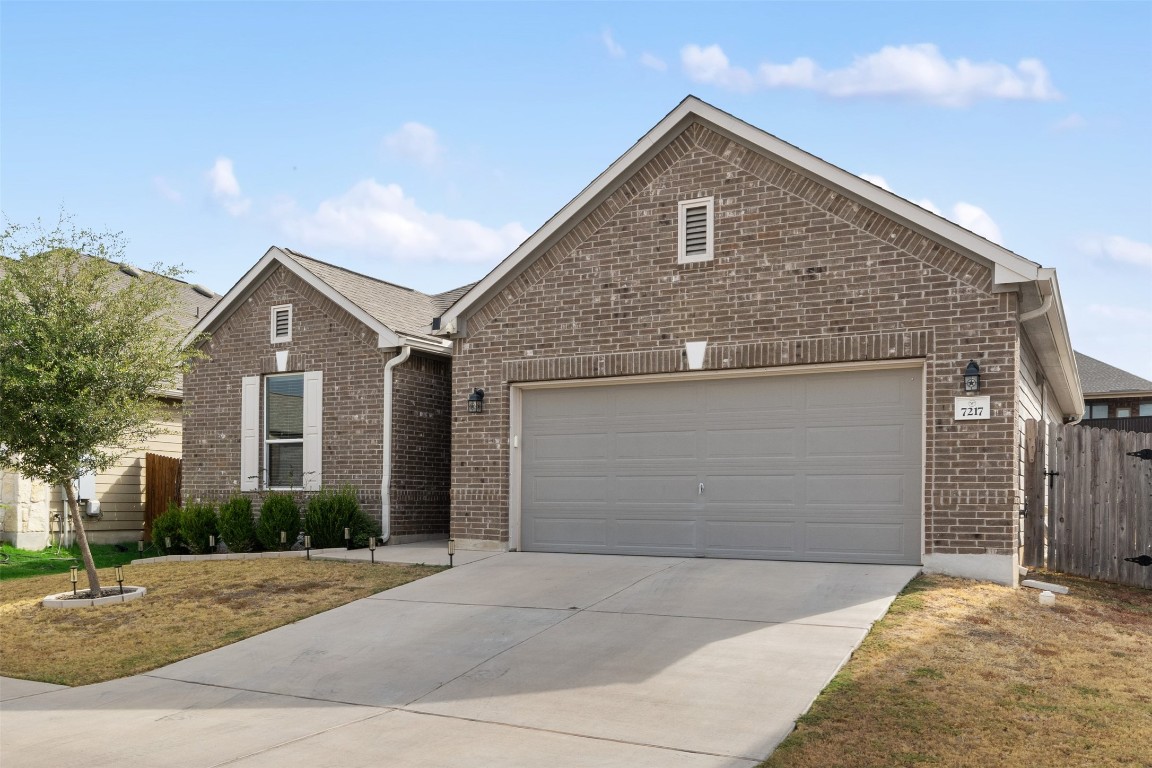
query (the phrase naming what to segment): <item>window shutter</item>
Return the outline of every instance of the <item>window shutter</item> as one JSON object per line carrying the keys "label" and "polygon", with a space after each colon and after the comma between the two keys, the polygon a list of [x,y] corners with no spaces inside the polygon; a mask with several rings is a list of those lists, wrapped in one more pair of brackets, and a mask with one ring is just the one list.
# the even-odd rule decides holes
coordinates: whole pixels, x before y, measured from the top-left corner
{"label": "window shutter", "polygon": [[685,255],[690,256],[702,256],[708,253],[708,209],[704,205],[688,208],[685,213]]}
{"label": "window shutter", "polygon": [[303,486],[305,491],[315,491],[320,489],[322,481],[322,371],[304,372],[303,425]]}
{"label": "window shutter", "polygon": [[259,424],[260,376],[248,376],[242,378],[240,491],[253,491],[258,489],[259,459]]}

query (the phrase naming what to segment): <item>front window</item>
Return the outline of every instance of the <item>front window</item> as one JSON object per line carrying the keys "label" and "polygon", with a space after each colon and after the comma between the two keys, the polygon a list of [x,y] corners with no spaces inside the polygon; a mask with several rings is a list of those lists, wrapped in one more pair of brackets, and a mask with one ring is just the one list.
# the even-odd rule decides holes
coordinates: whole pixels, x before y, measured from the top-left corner
{"label": "front window", "polygon": [[1127,418],[1131,417],[1131,409],[1126,407],[1117,408],[1116,414],[1116,418]]}
{"label": "front window", "polygon": [[265,378],[265,466],[268,487],[277,488],[297,487],[303,484],[303,412],[304,378],[303,374],[278,375]]}
{"label": "front window", "polygon": [[1094,404],[1090,406],[1090,413],[1089,418],[1094,419],[1105,419],[1109,417],[1108,404]]}
{"label": "front window", "polygon": [[1141,403],[1139,406],[1139,416],[1152,416],[1152,403]]}

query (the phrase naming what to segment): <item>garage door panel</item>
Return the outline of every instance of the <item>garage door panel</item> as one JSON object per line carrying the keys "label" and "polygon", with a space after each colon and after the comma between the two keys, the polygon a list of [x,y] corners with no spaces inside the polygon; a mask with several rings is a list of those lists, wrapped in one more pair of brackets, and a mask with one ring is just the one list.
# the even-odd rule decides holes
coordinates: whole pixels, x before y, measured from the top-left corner
{"label": "garage door panel", "polygon": [[707,458],[727,458],[786,457],[795,458],[797,428],[756,428],[717,429],[704,429]]}
{"label": "garage door panel", "polygon": [[691,430],[680,431],[655,431],[643,432],[637,431],[617,432],[615,455],[617,459],[652,458],[694,458],[696,454],[696,432]]}
{"label": "garage door panel", "polygon": [[521,547],[533,550],[918,564],[922,552],[922,371],[912,369],[843,372],[524,390],[522,417],[525,450],[521,456]]}

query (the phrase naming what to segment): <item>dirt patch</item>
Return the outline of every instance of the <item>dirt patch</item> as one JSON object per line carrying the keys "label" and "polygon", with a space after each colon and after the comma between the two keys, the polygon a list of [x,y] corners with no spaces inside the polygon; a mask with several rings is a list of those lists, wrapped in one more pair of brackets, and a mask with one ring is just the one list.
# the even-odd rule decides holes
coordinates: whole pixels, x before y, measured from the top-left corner
{"label": "dirt patch", "polygon": [[1072,594],[1058,597],[1054,609],[1038,605],[1038,592],[935,576],[914,579],[842,671],[763,768],[821,768],[844,767],[1049,765],[1073,767],[1146,768],[1152,764],[1152,592],[1055,574],[1042,574],[1039,578],[1070,586]]}

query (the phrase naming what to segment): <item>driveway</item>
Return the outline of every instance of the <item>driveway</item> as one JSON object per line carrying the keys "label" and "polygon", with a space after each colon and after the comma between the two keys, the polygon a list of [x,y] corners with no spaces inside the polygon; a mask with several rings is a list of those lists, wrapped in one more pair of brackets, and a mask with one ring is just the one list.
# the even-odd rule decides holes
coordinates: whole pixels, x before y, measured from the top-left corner
{"label": "driveway", "polygon": [[917,571],[916,567],[521,553],[491,556],[141,676],[73,689],[3,681],[1,763],[6,767],[64,765],[273,767],[444,766],[683,766],[688,767],[751,766],[771,752]]}

